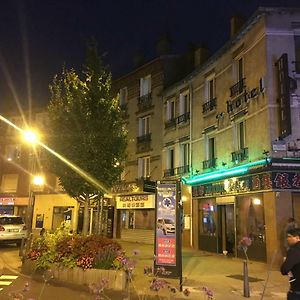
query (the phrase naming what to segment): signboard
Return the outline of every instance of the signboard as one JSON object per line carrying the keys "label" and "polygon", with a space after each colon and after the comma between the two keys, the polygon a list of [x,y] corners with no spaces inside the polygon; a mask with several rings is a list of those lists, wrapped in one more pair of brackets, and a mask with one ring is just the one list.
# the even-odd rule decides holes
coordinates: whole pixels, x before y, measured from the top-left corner
{"label": "signboard", "polygon": [[268,172],[239,177],[229,178],[224,180],[200,185],[192,187],[192,193],[193,197],[202,197],[234,194],[251,192],[256,191],[266,191],[274,189],[277,190],[287,190],[285,189],[294,190],[300,190],[300,172],[272,172]]}
{"label": "signboard", "polygon": [[155,268],[163,267],[167,270],[166,276],[174,278],[182,278],[181,246],[181,236],[179,206],[179,182],[175,181],[161,181],[157,182],[156,203],[156,220],[155,243]]}
{"label": "signboard", "polygon": [[0,200],[0,205],[14,205],[15,199],[16,198],[7,198],[1,197]]}
{"label": "signboard", "polygon": [[124,195],[117,197],[116,198],[116,208],[119,209],[143,209],[154,208],[155,206],[155,195],[139,194],[141,195]]}
{"label": "signboard", "polygon": [[222,195],[228,195],[233,194],[250,192],[254,191],[271,190],[272,188],[272,177],[271,172],[262,173],[244,176],[239,177],[229,178],[221,181],[213,182],[192,187],[192,193],[193,197],[202,197]]}
{"label": "signboard", "polygon": [[300,173],[296,172],[274,172],[272,175],[273,188],[282,190],[282,189],[286,190],[295,189],[300,189]]}

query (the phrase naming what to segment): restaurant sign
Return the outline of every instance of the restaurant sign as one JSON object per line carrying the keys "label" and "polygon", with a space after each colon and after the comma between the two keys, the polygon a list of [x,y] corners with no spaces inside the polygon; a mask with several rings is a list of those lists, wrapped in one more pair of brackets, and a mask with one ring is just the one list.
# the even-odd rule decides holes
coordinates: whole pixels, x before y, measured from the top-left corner
{"label": "restaurant sign", "polygon": [[138,209],[155,208],[155,195],[140,194],[138,195],[125,195],[117,197],[116,198],[116,208],[119,209]]}
{"label": "restaurant sign", "polygon": [[259,191],[265,191],[274,189],[277,190],[295,190],[300,189],[300,173],[296,172],[286,172],[268,172],[262,173],[239,177],[228,178],[224,180],[200,185],[194,186],[192,188],[192,193],[193,197],[202,197],[222,195],[226,195]]}

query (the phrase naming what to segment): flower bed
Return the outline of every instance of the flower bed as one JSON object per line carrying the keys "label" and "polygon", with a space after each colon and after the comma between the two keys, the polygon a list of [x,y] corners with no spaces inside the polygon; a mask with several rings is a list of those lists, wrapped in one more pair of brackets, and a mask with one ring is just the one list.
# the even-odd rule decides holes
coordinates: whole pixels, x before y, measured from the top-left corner
{"label": "flower bed", "polygon": [[122,262],[124,254],[119,244],[109,239],[100,236],[92,235],[86,237],[69,233],[69,229],[64,223],[53,233],[46,233],[42,236],[34,240],[29,250],[26,254],[26,258],[23,263],[23,272],[27,274],[42,274],[46,272],[50,272],[54,279],[74,284],[85,285],[91,286],[100,282],[106,286],[104,287],[120,290],[125,290],[127,281],[126,274]]}

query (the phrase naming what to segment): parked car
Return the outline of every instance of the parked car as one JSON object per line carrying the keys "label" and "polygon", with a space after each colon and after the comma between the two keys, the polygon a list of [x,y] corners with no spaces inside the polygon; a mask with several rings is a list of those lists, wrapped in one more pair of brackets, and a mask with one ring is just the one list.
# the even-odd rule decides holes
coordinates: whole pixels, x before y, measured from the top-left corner
{"label": "parked car", "polygon": [[16,243],[18,247],[19,246],[21,245],[22,238],[26,238],[27,236],[27,230],[26,226],[22,217],[13,215],[0,215],[0,243]]}
{"label": "parked car", "polygon": [[157,229],[161,229],[162,230],[164,235],[170,234],[174,234],[175,232],[175,227],[174,220],[166,218],[159,218],[157,221]]}

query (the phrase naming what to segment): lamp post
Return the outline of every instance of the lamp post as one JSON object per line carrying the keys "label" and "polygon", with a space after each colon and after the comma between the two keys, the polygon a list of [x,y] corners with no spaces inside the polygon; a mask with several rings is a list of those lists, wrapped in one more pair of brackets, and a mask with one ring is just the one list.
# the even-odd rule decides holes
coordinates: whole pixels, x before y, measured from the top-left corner
{"label": "lamp post", "polygon": [[31,148],[28,155],[28,167],[29,175],[28,198],[28,202],[26,218],[26,222],[28,233],[28,237],[30,240],[30,235],[32,231],[33,218],[33,214],[35,198],[34,191],[33,187],[43,185],[44,183],[43,177],[39,175],[37,176],[32,175],[35,174],[36,170],[36,160],[35,153],[36,155],[35,147],[37,143],[38,145],[38,137],[37,133],[31,130],[24,130],[22,133],[23,140],[28,144],[29,144],[30,148]]}

